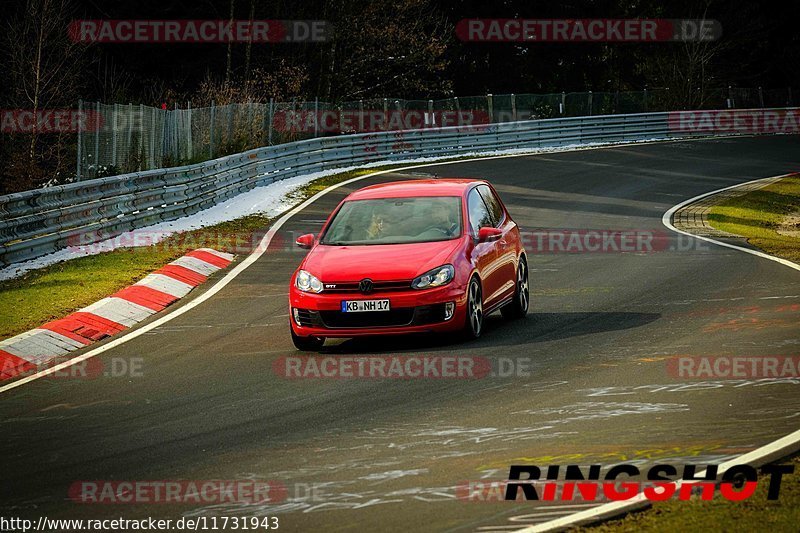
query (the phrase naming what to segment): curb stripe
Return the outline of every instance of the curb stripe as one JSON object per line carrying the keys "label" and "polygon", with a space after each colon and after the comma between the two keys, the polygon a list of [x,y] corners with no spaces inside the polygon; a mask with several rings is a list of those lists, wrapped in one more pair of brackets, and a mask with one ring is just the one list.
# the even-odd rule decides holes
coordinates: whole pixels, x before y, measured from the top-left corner
{"label": "curb stripe", "polygon": [[122,289],[111,296],[122,299],[151,309],[157,312],[163,309],[178,299],[178,297],[165,293],[144,285],[133,285]]}
{"label": "curb stripe", "polygon": [[169,263],[154,273],[165,275],[194,287],[204,282],[207,278],[207,277],[183,266]]}
{"label": "curb stripe", "polygon": [[15,377],[20,374],[36,368],[37,366],[4,350],[0,350],[0,380],[9,379]]}
{"label": "curb stripe", "polygon": [[179,298],[183,297],[191,291],[193,286],[165,275],[161,274],[151,273],[132,286],[145,286],[172,296]]}
{"label": "curb stripe", "polygon": [[230,260],[208,252],[204,250],[196,250],[186,254],[184,257],[192,257],[210,264],[216,267],[217,270],[225,267],[232,261]]}
{"label": "curb stripe", "polygon": [[123,299],[114,297],[107,297],[84,308],[80,311],[91,313],[126,327],[130,327],[143,320],[156,311]]}
{"label": "curb stripe", "polygon": [[59,320],[52,321],[42,325],[39,329],[49,330],[58,334],[76,341],[85,345],[91,344],[91,340],[84,337],[76,333],[67,327],[67,323],[63,323],[64,319],[57,319]]}
{"label": "curb stripe", "polygon": [[220,269],[213,264],[194,257],[184,256],[170,263],[170,264],[184,267],[197,273],[206,276],[208,276]]}
{"label": "curb stripe", "polygon": [[230,253],[218,251],[211,248],[200,248],[194,251],[205,252],[214,255],[229,262],[229,263],[233,261],[234,255]]}

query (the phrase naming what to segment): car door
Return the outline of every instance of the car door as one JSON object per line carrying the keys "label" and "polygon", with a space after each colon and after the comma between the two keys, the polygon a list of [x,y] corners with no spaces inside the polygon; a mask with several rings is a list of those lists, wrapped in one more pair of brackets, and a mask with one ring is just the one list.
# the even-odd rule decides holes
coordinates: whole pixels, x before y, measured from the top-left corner
{"label": "car door", "polygon": [[482,281],[484,306],[489,307],[499,301],[503,281],[502,274],[499,270],[498,255],[498,244],[500,239],[484,242],[478,242],[478,232],[481,227],[495,227],[495,221],[477,188],[472,188],[468,194],[467,202],[469,223],[469,229],[473,238],[474,245],[472,251],[474,263]]}
{"label": "car door", "polygon": [[515,224],[507,214],[496,193],[486,185],[481,185],[477,188],[493,219],[495,227],[502,231],[502,236],[498,239],[496,248],[499,277],[499,300],[514,293],[516,278],[517,243],[514,231]]}

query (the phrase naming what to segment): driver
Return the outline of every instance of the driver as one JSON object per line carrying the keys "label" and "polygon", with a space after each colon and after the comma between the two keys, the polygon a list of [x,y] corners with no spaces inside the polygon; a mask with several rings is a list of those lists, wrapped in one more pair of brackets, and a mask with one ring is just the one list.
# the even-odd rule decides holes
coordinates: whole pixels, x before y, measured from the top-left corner
{"label": "driver", "polygon": [[382,212],[377,210],[372,213],[371,222],[366,232],[368,239],[372,240],[382,238],[385,234],[386,227],[385,220],[385,214]]}
{"label": "driver", "polygon": [[452,213],[446,201],[441,200],[437,200],[432,204],[431,216],[433,223],[433,225],[449,235],[456,229],[456,224],[451,218]]}

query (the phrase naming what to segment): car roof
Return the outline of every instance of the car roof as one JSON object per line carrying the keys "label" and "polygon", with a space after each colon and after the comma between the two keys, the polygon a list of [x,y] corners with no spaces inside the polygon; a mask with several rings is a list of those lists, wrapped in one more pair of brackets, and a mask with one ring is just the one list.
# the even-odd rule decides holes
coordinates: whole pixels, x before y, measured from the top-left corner
{"label": "car roof", "polygon": [[391,182],[373,185],[363,188],[350,194],[345,200],[355,200],[427,196],[462,196],[465,190],[469,189],[473,185],[486,183],[485,180],[465,178],[448,178],[446,179],[429,179],[411,180]]}

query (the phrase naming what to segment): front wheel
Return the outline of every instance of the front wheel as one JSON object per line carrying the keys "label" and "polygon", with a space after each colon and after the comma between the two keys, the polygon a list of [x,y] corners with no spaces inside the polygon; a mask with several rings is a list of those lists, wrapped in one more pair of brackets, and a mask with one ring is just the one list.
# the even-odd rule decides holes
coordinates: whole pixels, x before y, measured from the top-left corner
{"label": "front wheel", "polygon": [[483,314],[482,291],[479,280],[473,277],[468,287],[467,297],[467,311],[464,330],[469,338],[477,338],[481,336],[484,316]]}
{"label": "front wheel", "polygon": [[505,319],[516,319],[524,317],[527,313],[529,305],[529,293],[528,270],[524,258],[520,258],[517,273],[516,286],[513,301],[501,308],[501,313]]}
{"label": "front wheel", "polygon": [[294,346],[299,350],[304,351],[318,351],[324,344],[325,339],[322,337],[316,337],[312,336],[304,337],[296,335],[290,324],[290,330]]}

